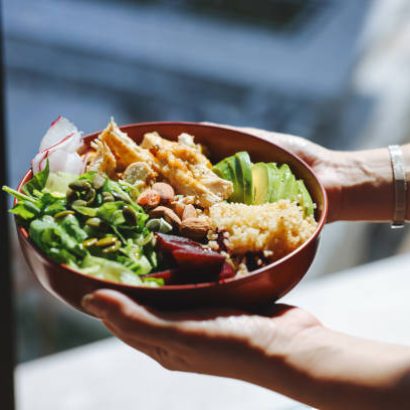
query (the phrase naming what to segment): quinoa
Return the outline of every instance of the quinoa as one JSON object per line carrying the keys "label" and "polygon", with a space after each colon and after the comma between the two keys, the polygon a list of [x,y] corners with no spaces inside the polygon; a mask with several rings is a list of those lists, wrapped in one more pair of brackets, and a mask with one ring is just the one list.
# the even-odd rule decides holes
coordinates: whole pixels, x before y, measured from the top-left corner
{"label": "quinoa", "polygon": [[275,260],[291,252],[305,242],[315,231],[317,223],[312,216],[304,216],[303,209],[296,204],[287,200],[279,200],[278,202],[259,205],[248,205],[237,203],[218,203],[210,207],[209,214],[211,225],[211,232],[223,232],[225,244],[231,255],[244,255],[248,253],[261,253],[271,260]]}

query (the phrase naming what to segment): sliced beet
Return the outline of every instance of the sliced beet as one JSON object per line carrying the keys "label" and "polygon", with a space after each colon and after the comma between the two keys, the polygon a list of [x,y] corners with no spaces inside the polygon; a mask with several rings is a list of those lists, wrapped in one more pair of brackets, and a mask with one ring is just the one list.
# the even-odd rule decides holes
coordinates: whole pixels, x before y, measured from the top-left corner
{"label": "sliced beet", "polygon": [[157,233],[156,238],[157,238],[157,242],[156,246],[158,250],[167,253],[171,253],[175,250],[182,249],[198,249],[196,248],[202,249],[201,244],[190,239],[174,235],[169,235],[165,234]]}
{"label": "sliced beet", "polygon": [[214,281],[218,279],[218,275],[221,271],[225,261],[225,257],[215,252],[203,250],[204,249],[182,249],[173,251],[173,255],[178,267],[187,278],[190,283],[197,283],[201,282]]}
{"label": "sliced beet", "polygon": [[175,250],[173,253],[174,258],[178,266],[183,269],[195,269],[200,268],[211,269],[209,270],[220,272],[225,261],[225,257],[218,253],[201,249],[187,249],[183,249]]}
{"label": "sliced beet", "polygon": [[219,274],[219,279],[222,280],[223,280],[231,278],[235,276],[235,272],[231,264],[225,262]]}
{"label": "sliced beet", "polygon": [[155,273],[146,276],[163,278],[166,285],[175,284],[190,284],[212,282],[229,278],[235,275],[233,268],[229,264],[225,262],[225,257],[219,253],[208,249],[204,249],[199,243],[183,237],[173,235],[169,235],[158,233],[156,248],[162,255],[162,266],[174,266],[177,268]]}

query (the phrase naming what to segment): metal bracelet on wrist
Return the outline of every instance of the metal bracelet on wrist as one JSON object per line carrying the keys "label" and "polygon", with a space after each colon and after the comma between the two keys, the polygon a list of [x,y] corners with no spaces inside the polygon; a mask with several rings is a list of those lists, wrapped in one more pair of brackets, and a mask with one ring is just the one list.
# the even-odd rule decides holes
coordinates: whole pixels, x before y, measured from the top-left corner
{"label": "metal bracelet on wrist", "polygon": [[393,220],[391,226],[393,229],[402,228],[404,227],[406,218],[407,198],[407,186],[406,173],[403,155],[401,147],[397,145],[390,145],[388,147],[391,159],[393,173],[394,193],[394,209]]}

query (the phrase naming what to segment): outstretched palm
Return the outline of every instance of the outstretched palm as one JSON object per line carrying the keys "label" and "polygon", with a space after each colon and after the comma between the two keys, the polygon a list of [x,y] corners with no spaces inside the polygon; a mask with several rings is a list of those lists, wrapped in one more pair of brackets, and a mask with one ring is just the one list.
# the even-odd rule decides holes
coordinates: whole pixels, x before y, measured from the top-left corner
{"label": "outstretched palm", "polygon": [[267,355],[282,357],[286,355],[289,342],[307,329],[321,325],[314,317],[300,309],[284,305],[274,305],[270,312],[266,312],[262,315],[248,314],[244,312],[224,309],[213,309],[193,311],[186,313],[165,313],[146,309],[122,294],[111,290],[101,290],[86,298],[83,304],[87,310],[102,320],[111,332],[129,345],[152,357],[167,369],[185,371],[237,378],[260,384],[260,380],[255,380],[260,363],[266,359]]}

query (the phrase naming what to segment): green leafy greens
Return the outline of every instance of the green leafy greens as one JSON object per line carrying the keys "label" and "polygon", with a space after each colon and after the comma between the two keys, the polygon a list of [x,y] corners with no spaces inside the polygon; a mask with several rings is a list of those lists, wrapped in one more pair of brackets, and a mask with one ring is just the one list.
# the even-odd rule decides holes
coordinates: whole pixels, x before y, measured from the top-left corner
{"label": "green leafy greens", "polygon": [[4,191],[15,197],[17,201],[10,212],[16,216],[18,223],[28,230],[30,238],[45,254],[56,262],[70,265],[86,274],[105,279],[134,285],[144,283],[154,286],[162,285],[164,281],[143,276],[152,271],[157,265],[157,258],[154,248],[154,235],[146,225],[149,217],[135,201],[139,193],[134,186],[123,181],[113,181],[105,175],[89,172],[83,174],[78,177],[69,174],[57,173],[50,173],[48,162],[45,169],[35,175],[19,192],[8,187],[3,187]]}

